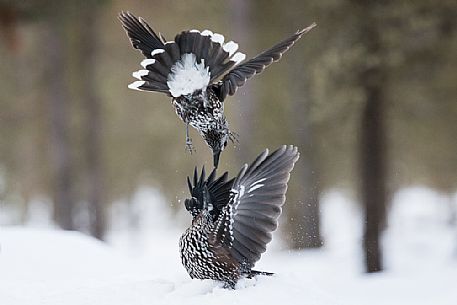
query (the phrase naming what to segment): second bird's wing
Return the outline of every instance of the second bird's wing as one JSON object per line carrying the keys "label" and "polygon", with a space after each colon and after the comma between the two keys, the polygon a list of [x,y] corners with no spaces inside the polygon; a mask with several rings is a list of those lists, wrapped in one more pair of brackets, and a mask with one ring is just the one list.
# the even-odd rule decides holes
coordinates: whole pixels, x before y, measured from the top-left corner
{"label": "second bird's wing", "polygon": [[267,149],[249,166],[244,166],[233,183],[230,202],[224,209],[218,220],[215,224],[214,237],[229,249],[234,259],[248,269],[252,268],[259,259],[262,253],[266,251],[266,245],[272,240],[272,233],[277,227],[277,221],[281,213],[290,173],[299,157],[298,149],[293,146],[283,146],[269,155]]}

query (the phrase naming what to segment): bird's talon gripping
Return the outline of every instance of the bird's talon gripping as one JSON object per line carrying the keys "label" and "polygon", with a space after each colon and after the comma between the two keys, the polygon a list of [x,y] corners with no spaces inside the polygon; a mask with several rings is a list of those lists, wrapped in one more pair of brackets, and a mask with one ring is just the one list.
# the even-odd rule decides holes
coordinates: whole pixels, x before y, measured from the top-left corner
{"label": "bird's talon gripping", "polygon": [[231,142],[235,144],[239,144],[239,134],[235,133],[237,132],[230,131],[229,134],[229,138]]}
{"label": "bird's talon gripping", "polygon": [[191,154],[196,151],[194,147],[193,146],[192,142],[190,139],[186,141],[186,143],[185,150]]}

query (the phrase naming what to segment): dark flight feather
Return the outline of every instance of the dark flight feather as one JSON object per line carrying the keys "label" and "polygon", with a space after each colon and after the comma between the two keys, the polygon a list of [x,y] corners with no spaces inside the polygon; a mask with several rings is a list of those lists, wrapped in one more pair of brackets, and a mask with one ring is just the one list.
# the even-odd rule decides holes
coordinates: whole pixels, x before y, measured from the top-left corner
{"label": "dark flight feather", "polygon": [[207,179],[206,178],[205,168],[203,167],[200,176],[196,166],[194,170],[193,185],[187,176],[187,182],[191,196],[198,200],[195,202],[197,210],[201,211],[203,208],[203,196],[204,188],[206,187],[208,191],[212,208],[210,212],[214,219],[218,218],[221,211],[229,202],[230,190],[232,186],[234,179],[228,180],[228,173],[226,172],[218,178],[216,180],[216,168],[211,172]]}
{"label": "dark flight feather", "polygon": [[141,18],[137,18],[129,12],[120,12],[119,18],[131,41],[132,45],[135,49],[139,49],[143,54],[146,58],[151,58],[151,52],[155,49],[159,49],[164,47],[163,37],[159,37],[145,21]]}
{"label": "dark flight feather", "polygon": [[301,36],[309,31],[317,25],[314,23],[303,30],[297,32],[293,35],[275,45],[271,48],[263,52],[251,59],[237,66],[223,77],[220,83],[220,92],[219,99],[224,100],[227,95],[234,95],[238,88],[244,85],[246,81],[255,75],[261,73],[263,70],[274,62],[279,60],[282,56]]}
{"label": "dark flight feather", "polygon": [[[246,166],[241,170],[234,183],[232,189],[232,199],[230,203],[233,209],[231,213],[233,220],[231,225],[233,230],[233,236],[224,240],[227,245],[232,243],[233,255],[243,262],[248,266],[252,267],[264,251],[267,243],[271,241],[271,232],[277,228],[277,220],[281,213],[281,208],[285,201],[285,193],[287,189],[287,183],[294,165],[299,158],[299,154],[296,147],[290,146],[284,146],[269,155],[267,150],[258,157],[250,166]],[[261,247],[256,246],[252,249],[253,244],[264,245]],[[269,170],[273,166],[276,170]],[[230,223],[225,225],[230,227]],[[246,251],[247,247],[251,251]],[[249,236],[249,240],[245,239]]]}

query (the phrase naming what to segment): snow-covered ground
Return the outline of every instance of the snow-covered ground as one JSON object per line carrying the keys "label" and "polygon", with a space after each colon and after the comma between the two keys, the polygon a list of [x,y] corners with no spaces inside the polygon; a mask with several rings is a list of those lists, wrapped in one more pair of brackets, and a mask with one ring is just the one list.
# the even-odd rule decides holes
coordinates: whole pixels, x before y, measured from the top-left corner
{"label": "snow-covered ground", "polygon": [[[409,188],[398,193],[394,198],[384,242],[386,271],[378,274],[364,275],[360,250],[361,238],[360,212],[356,205],[341,192],[335,191],[326,193],[322,201],[323,232],[326,246],[319,250],[295,252],[283,250],[278,233],[276,240],[258,264],[257,269],[276,272],[275,276],[240,281],[235,291],[222,289],[220,284],[209,280],[190,280],[180,262],[177,243],[183,228],[183,221],[190,221],[185,214],[173,215],[166,209],[158,209],[162,199],[153,190],[141,190],[133,201],[133,210],[127,211],[122,203],[115,204],[114,215],[116,222],[107,245],[76,232],[63,232],[35,223],[26,227],[3,226],[0,230],[0,305],[79,304],[115,305],[164,304],[219,304],[263,304],[331,304],[366,305],[386,304],[417,305],[424,304],[457,305],[457,231],[448,222],[450,215],[449,199],[424,188]],[[127,231],[126,219],[138,219],[138,229]]]}

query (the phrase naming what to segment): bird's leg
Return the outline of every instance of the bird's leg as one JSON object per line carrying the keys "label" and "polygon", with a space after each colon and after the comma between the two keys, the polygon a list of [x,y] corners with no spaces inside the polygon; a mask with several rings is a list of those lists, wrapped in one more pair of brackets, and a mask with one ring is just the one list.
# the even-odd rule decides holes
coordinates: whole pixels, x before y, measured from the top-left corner
{"label": "bird's leg", "polygon": [[234,143],[239,144],[239,134],[235,133],[237,132],[229,131],[229,138],[233,144]]}
{"label": "bird's leg", "polygon": [[192,140],[189,136],[189,124],[187,121],[186,126],[186,146],[185,148],[191,155],[195,150],[192,144]]}

